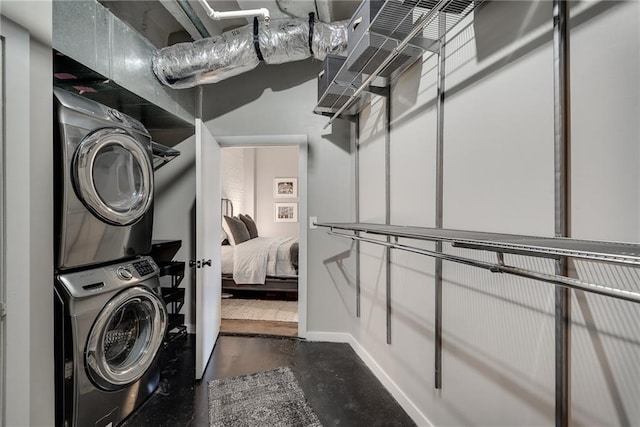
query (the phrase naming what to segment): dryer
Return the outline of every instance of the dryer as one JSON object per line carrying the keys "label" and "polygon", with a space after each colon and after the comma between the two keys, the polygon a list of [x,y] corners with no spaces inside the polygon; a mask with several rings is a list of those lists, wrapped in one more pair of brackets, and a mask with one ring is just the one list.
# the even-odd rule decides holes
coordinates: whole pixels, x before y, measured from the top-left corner
{"label": "dryer", "polygon": [[155,389],[159,383],[159,369],[156,358],[162,345],[167,325],[167,313],[161,297],[158,267],[150,257],[139,257],[132,260],[85,270],[58,274],[55,284],[55,324],[56,425],[68,427],[79,426],[114,427],[133,412]]}
{"label": "dryer", "polygon": [[152,238],[154,185],[152,146],[150,135],[140,122],[118,111],[81,96],[55,88],[54,93],[55,104],[54,108],[55,120],[59,128],[55,136],[55,174],[56,268],[60,271],[128,258],[149,252]]}

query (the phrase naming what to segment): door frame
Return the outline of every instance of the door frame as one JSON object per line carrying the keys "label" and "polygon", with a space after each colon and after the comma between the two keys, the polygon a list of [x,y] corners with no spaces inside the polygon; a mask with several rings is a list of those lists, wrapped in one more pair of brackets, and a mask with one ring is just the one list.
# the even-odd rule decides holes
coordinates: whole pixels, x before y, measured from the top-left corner
{"label": "door frame", "polygon": [[307,199],[308,163],[308,136],[304,134],[289,134],[287,135],[260,135],[238,136],[220,136],[216,138],[221,148],[253,148],[283,146],[298,146],[298,205],[299,249],[298,288],[298,337],[306,338],[307,332],[307,245],[308,221]]}
{"label": "door frame", "polygon": [[[5,192],[4,186],[7,181],[4,170],[5,134],[5,104],[3,101],[0,105],[0,246],[0,351],[0,427],[4,426],[5,414],[5,377],[5,323],[4,319],[6,306],[5,305],[5,275],[6,270],[5,266],[6,250],[7,247],[5,237],[5,206],[4,202]],[[0,100],[4,100],[5,85],[4,72],[4,62],[5,58],[4,47],[5,43],[4,36],[0,33]]]}

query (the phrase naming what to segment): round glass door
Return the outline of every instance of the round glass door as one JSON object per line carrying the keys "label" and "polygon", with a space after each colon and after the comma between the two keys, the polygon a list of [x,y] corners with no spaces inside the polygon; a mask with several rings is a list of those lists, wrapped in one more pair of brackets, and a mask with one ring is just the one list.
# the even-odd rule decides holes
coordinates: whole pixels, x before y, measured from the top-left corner
{"label": "round glass door", "polygon": [[138,221],[150,208],[153,196],[153,165],[144,147],[130,135],[121,129],[110,128],[98,130],[86,137],[79,145],[74,155],[73,166],[74,187],[78,196],[89,210],[100,219],[113,225],[129,225]]}
{"label": "round glass door", "polygon": [[136,286],[123,291],[111,300],[97,317],[88,339],[85,354],[86,364],[91,379],[100,387],[107,390],[113,390],[137,381],[151,365],[162,343],[167,323],[167,315],[163,302],[147,288]]}

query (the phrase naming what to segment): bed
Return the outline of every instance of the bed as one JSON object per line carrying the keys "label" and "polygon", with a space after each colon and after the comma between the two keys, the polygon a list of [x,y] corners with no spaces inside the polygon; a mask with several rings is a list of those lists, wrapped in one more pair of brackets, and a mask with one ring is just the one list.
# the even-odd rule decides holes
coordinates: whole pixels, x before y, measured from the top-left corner
{"label": "bed", "polygon": [[[221,264],[222,268],[222,288],[224,292],[284,292],[297,294],[298,288],[298,257],[299,247],[298,238],[290,236],[268,237],[259,236],[255,224],[249,215],[243,215],[233,216],[233,206],[230,200],[222,198],[222,221],[224,227]],[[234,226],[239,227],[239,234],[244,237],[239,240]],[[250,235],[244,235],[245,228]]]}

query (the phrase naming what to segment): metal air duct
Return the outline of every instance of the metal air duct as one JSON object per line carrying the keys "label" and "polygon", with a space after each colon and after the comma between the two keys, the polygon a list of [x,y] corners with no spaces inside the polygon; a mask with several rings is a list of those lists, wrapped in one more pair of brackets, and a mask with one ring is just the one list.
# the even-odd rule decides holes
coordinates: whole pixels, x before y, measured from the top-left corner
{"label": "metal air duct", "polygon": [[262,59],[269,65],[302,60],[313,56],[321,61],[328,54],[338,54],[347,49],[347,22],[326,23],[293,19],[286,20],[272,20],[269,27],[259,26],[256,19],[253,25],[249,25],[223,33],[219,36],[203,39],[190,43],[183,43],[163,48],[157,52],[153,59],[153,69],[159,81],[172,88],[187,88],[203,84],[214,83],[255,68]]}

